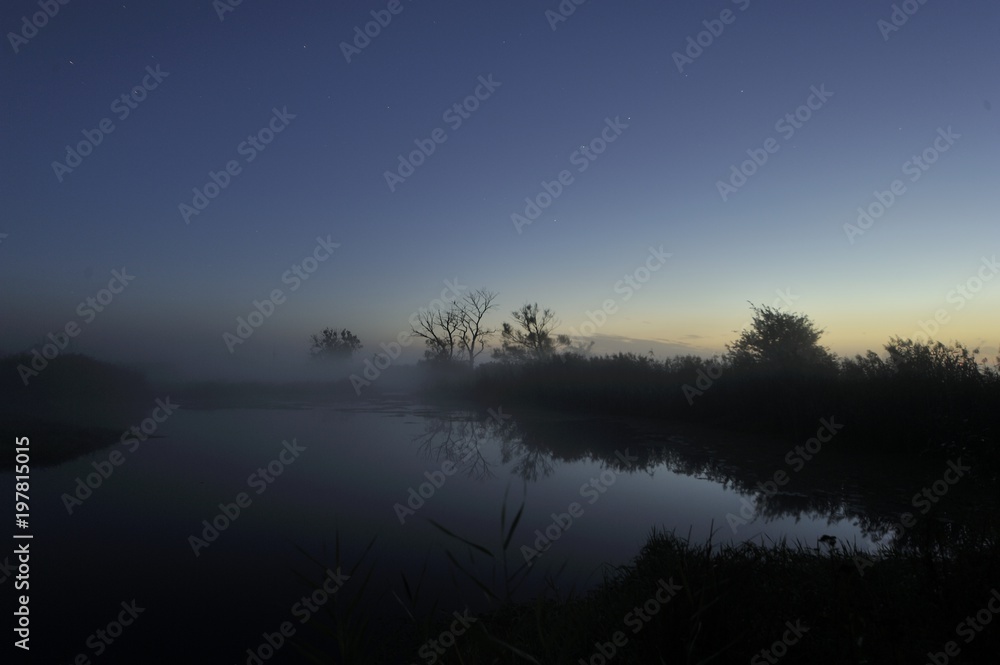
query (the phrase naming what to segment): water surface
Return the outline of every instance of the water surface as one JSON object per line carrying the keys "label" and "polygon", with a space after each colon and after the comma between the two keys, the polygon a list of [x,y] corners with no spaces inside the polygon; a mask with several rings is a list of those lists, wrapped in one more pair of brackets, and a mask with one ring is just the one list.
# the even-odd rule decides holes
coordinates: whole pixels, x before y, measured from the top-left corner
{"label": "water surface", "polygon": [[[454,604],[476,604],[482,596],[455,585],[446,549],[481,575],[490,569],[489,561],[434,527],[432,521],[499,553],[501,511],[507,494],[507,522],[524,500],[524,513],[507,552],[512,571],[539,545],[551,544],[533,563],[516,598],[532,597],[551,574],[562,591],[587,589],[600,582],[607,566],[629,563],[655,526],[702,541],[712,535],[714,542],[791,540],[813,548],[825,534],[868,548],[885,531],[887,512],[866,512],[873,496],[896,499],[893,488],[877,487],[883,462],[873,458],[861,476],[832,442],[797,472],[784,459],[796,442],[765,441],[646,422],[528,413],[450,411],[401,402],[393,404],[271,409],[179,410],[162,425],[159,435],[133,449],[119,444],[32,474],[32,599],[38,651],[49,662],[71,662],[78,652],[96,656],[94,633],[118,616],[121,602],[134,600],[145,611],[101,654],[99,662],[174,662],[200,654],[190,662],[246,662],[246,651],[292,620],[298,637],[315,642],[317,618],[300,624],[302,596],[324,575],[305,553],[329,563],[338,538],[344,562],[356,562],[374,537],[368,560],[374,570],[366,607],[389,620],[400,615],[401,571],[414,581],[426,565],[425,596]],[[125,460],[69,515],[64,497],[116,449]],[[194,549],[191,539],[242,493],[250,501],[214,540]],[[787,471],[789,481],[771,495],[755,484]],[[336,592],[342,600],[361,587],[361,573]],[[285,645],[270,662],[297,661],[291,647]],[[139,653],[139,644],[162,643],[161,655]]]}

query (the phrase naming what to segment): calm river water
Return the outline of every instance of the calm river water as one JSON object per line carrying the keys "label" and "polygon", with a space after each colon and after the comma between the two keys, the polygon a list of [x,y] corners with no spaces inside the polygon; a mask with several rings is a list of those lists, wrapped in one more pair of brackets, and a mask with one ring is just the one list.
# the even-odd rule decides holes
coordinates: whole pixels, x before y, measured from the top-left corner
{"label": "calm river water", "polygon": [[[654,526],[704,542],[714,525],[716,542],[789,539],[813,548],[824,534],[869,548],[873,527],[860,525],[867,493],[882,473],[874,461],[866,477],[851,477],[832,442],[806,462],[790,464],[787,454],[798,442],[739,441],[727,435],[634,422],[547,414],[465,413],[402,403],[384,405],[274,409],[179,410],[162,425],[158,437],[135,446],[118,444],[56,466],[32,469],[31,601],[34,657],[50,663],[71,663],[81,653],[95,663],[183,662],[242,663],[288,620],[298,640],[321,642],[322,612],[358,592],[369,565],[374,573],[363,603],[386,626],[403,612],[393,593],[403,597],[401,572],[414,582],[426,565],[425,595],[457,608],[475,595],[456,586],[446,549],[481,574],[491,570],[487,559],[433,526],[432,521],[499,553],[501,510],[507,493],[507,522],[524,500],[525,510],[506,554],[513,570],[536,548],[549,547],[533,561],[518,597],[530,597],[550,573],[562,589],[585,589],[600,582],[606,565],[626,564],[639,550]],[[301,600],[321,585],[338,543],[345,573],[375,538],[363,565],[329,600],[316,593],[312,607]],[[69,500],[98,466],[107,472],[113,452],[121,463],[80,503]],[[755,484],[771,479],[780,470],[789,478],[777,494]],[[287,641],[268,662],[299,662]],[[144,646],[162,644],[155,654]]]}

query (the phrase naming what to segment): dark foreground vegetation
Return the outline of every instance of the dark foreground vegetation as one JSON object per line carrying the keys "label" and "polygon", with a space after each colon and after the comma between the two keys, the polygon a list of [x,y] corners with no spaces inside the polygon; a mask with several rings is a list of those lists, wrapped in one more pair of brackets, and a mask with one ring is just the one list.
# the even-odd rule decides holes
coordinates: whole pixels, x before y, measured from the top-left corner
{"label": "dark foreground vegetation", "polygon": [[[554,579],[547,580],[549,590],[529,602],[512,603],[509,593],[531,573],[510,543],[518,525],[516,516],[499,531],[504,541],[492,550],[436,524],[454,546],[446,551],[456,589],[465,588],[467,604],[439,608],[440,581],[402,579],[396,590],[370,602],[371,607],[397,606],[407,623],[387,637],[365,613],[364,589],[338,598],[325,616],[323,629],[336,645],[321,651],[301,641],[296,645],[315,662],[600,664],[605,663],[832,663],[921,663],[972,662],[991,662],[1000,651],[1000,554],[995,529],[945,543],[938,532],[929,547],[888,547],[876,552],[860,551],[831,538],[811,547],[785,543],[699,544],[654,529],[638,556],[628,565],[606,568],[602,585],[584,594],[562,591]],[[364,559],[349,570],[360,579],[378,569]],[[466,613],[486,602],[488,610]],[[464,625],[455,623],[455,616],[468,616]]]}

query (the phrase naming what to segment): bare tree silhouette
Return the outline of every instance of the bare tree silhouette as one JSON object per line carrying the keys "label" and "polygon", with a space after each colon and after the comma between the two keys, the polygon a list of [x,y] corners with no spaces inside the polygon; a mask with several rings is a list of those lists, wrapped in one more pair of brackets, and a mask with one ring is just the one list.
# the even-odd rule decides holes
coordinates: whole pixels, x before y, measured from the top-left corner
{"label": "bare tree silhouette", "polygon": [[454,301],[448,309],[440,309],[433,311],[420,311],[416,317],[417,323],[410,328],[413,335],[424,339],[427,346],[425,356],[428,360],[448,363],[460,357],[466,359],[471,367],[485,348],[487,340],[498,331],[487,326],[484,320],[489,311],[495,308],[496,293],[483,289],[479,289],[464,295],[461,299]]}
{"label": "bare tree silhouette", "polygon": [[460,343],[461,314],[454,306],[446,310],[442,309],[427,311],[421,310],[417,315],[417,324],[410,329],[413,335],[424,339],[427,347],[424,357],[431,361],[442,362],[449,362],[453,360]]}
{"label": "bare tree silhouette", "polygon": [[486,314],[492,309],[496,307],[495,301],[498,294],[484,289],[479,289],[465,295],[456,305],[461,314],[459,326],[459,345],[463,352],[467,355],[470,368],[474,366],[476,357],[482,353],[489,338],[495,334],[498,330],[486,326],[483,320]]}

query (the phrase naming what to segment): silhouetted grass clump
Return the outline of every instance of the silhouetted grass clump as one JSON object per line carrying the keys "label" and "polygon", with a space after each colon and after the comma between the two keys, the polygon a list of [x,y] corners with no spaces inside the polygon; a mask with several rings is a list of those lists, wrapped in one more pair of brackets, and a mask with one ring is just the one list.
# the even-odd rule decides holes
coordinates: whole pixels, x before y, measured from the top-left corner
{"label": "silhouetted grass clump", "polygon": [[[459,635],[447,637],[457,610],[465,612],[470,605],[452,607],[440,602],[440,587],[429,590],[404,575],[395,596],[405,611],[405,627],[393,630],[393,638],[369,643],[370,652],[341,653],[341,662],[426,662],[430,653],[438,663],[702,663],[771,662],[759,654],[765,649],[785,663],[870,663],[925,662],[928,652],[941,653],[949,641],[955,641],[970,662],[998,653],[1000,634],[982,623],[958,631],[959,626],[1000,599],[1000,551],[995,533],[985,538],[953,543],[945,549],[890,546],[871,553],[826,537],[814,547],[786,543],[697,544],[654,528],[639,554],[626,566],[606,566],[602,583],[588,593],[562,592],[552,577],[530,601],[514,601],[511,592],[531,573],[511,544],[521,511],[508,523],[503,516],[498,552],[435,524],[458,548],[446,550],[454,585],[488,603],[488,609],[470,614],[475,619]],[[363,618],[349,614],[329,617],[338,625],[356,625]],[[476,562],[492,562],[492,573],[483,574]]]}
{"label": "silhouetted grass clump", "polygon": [[[654,532],[633,564],[612,571],[599,588],[584,597],[560,601],[541,599],[528,606],[510,607],[482,618],[480,641],[469,641],[461,662],[516,662],[514,655],[497,646],[497,642],[513,645],[540,663],[575,663],[607,648],[617,630],[628,640],[615,654],[617,662],[650,663],[746,662],[787,634],[789,624],[808,628],[794,644],[787,645],[786,663],[922,662],[928,651],[940,652],[947,641],[956,639],[956,624],[991,601],[991,587],[982,580],[997,580],[1000,570],[995,543],[960,552],[949,563],[892,550],[871,556],[851,548],[779,544],[697,545],[662,532]],[[963,648],[967,657],[994,655],[1000,647],[1000,635],[982,633],[977,642]],[[667,603],[650,603],[665,580],[681,588]],[[645,622],[640,615],[643,606],[657,609]]]}

